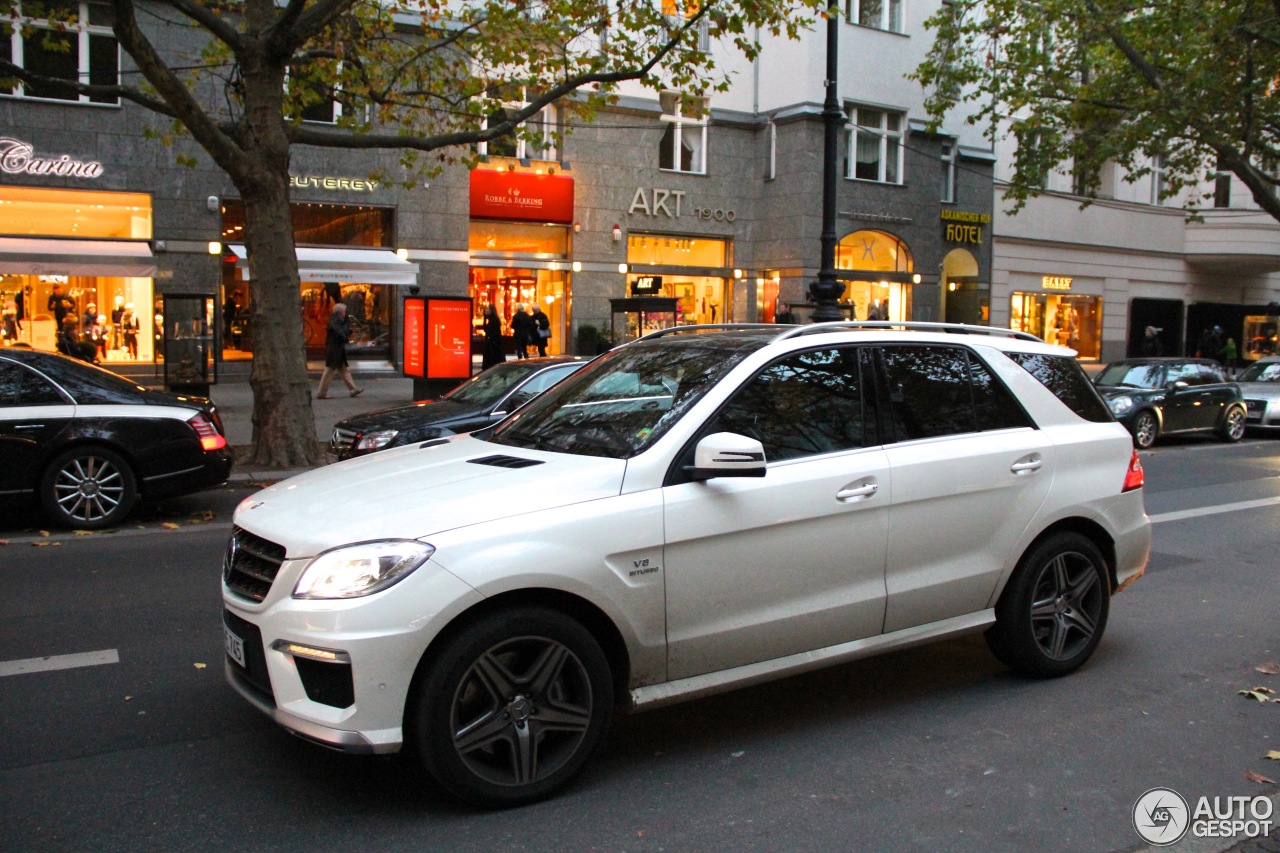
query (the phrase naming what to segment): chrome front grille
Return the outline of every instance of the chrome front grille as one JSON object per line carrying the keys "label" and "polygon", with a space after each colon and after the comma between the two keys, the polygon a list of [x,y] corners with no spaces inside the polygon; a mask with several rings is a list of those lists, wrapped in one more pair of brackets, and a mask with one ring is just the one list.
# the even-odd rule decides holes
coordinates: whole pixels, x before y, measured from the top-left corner
{"label": "chrome front grille", "polygon": [[358,434],[357,431],[338,428],[334,428],[329,445],[329,451],[337,456],[351,451]]}
{"label": "chrome front grille", "polygon": [[285,548],[235,526],[224,557],[223,573],[224,581],[230,590],[237,595],[258,602],[264,600],[285,558]]}

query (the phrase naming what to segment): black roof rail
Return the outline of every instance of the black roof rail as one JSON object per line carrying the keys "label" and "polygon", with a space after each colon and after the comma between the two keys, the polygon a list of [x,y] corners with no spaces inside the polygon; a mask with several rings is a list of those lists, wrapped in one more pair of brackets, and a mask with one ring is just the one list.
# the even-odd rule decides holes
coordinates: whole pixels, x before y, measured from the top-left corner
{"label": "black roof rail", "polygon": [[790,327],[778,336],[778,340],[831,331],[850,330],[887,330],[926,331],[956,334],[970,334],[1003,337],[1040,343],[1045,343],[1042,339],[1029,333],[1011,329],[995,327],[955,323],[916,321],[837,321]]}

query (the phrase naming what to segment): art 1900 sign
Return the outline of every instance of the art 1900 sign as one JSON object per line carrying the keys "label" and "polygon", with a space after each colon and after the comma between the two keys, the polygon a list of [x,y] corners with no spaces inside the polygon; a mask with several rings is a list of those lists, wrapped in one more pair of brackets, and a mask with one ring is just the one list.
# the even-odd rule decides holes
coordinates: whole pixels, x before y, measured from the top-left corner
{"label": "art 1900 sign", "polygon": [[25,174],[96,179],[102,175],[104,171],[102,164],[96,161],[76,161],[65,154],[48,158],[37,157],[31,143],[8,137],[0,137],[0,171],[6,174]]}

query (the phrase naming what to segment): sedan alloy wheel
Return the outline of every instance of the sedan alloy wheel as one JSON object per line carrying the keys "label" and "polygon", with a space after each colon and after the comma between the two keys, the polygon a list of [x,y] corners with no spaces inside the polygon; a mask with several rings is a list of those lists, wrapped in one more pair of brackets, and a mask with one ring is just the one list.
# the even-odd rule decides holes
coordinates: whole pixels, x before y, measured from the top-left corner
{"label": "sedan alloy wheel", "polygon": [[63,526],[84,529],[99,529],[116,524],[128,515],[136,498],[136,484],[132,470],[126,461],[116,452],[100,447],[72,448],[58,456],[49,467],[42,482],[41,499],[48,514]]}

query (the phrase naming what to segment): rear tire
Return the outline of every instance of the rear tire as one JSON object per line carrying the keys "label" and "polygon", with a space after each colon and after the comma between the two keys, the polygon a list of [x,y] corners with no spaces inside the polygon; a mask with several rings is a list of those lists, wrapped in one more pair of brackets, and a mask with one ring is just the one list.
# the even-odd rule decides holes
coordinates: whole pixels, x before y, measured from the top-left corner
{"label": "rear tire", "polygon": [[1245,435],[1247,418],[1245,410],[1238,407],[1232,407],[1224,416],[1223,421],[1218,433],[1220,438],[1225,442],[1232,443],[1240,441]]}
{"label": "rear tire", "polygon": [[1041,678],[1064,676],[1087,662],[1102,638],[1109,613],[1110,585],[1105,560],[1094,542],[1078,533],[1063,530],[1042,539],[1024,555],[996,605],[996,623],[985,633],[989,647],[999,660],[1020,674]]}
{"label": "rear tire", "polygon": [[602,741],[614,703],[610,667],[598,643],[582,625],[556,610],[529,607],[492,612],[428,653],[432,659],[415,693],[410,738],[428,773],[448,792],[467,802],[485,806],[508,807],[532,802],[549,796],[578,773]]}
{"label": "rear tire", "polygon": [[104,447],[83,446],[72,448],[55,457],[46,470],[40,484],[40,498],[47,515],[58,525],[74,529],[96,530],[117,525],[130,513],[137,498],[136,478],[130,465],[120,454]]}

